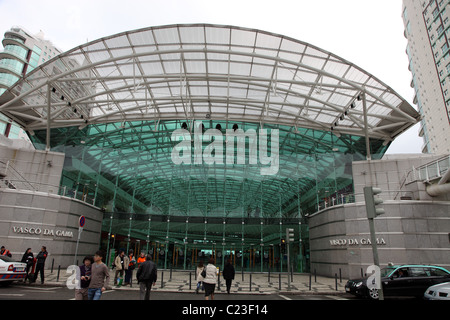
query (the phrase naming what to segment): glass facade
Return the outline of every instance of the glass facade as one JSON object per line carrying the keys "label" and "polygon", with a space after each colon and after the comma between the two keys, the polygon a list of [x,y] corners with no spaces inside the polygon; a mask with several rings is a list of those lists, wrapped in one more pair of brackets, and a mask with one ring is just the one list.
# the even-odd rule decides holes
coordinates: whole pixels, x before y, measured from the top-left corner
{"label": "glass facade", "polygon": [[[105,250],[132,249],[153,252],[160,267],[189,268],[203,258],[201,254],[215,256],[220,266],[228,258],[232,259],[238,269],[249,271],[286,270],[285,243],[286,228],[294,228],[298,236],[293,246],[294,271],[307,271],[309,253],[307,215],[333,204],[346,202],[353,189],[351,162],[365,159],[365,138],[344,135],[339,138],[330,132],[266,124],[268,149],[270,153],[274,130],[279,131],[279,171],[274,175],[261,176],[261,163],[249,164],[252,138],[247,135],[244,149],[246,161],[241,165],[237,159],[239,144],[233,144],[233,163],[195,164],[193,153],[191,164],[175,164],[172,155],[179,141],[174,141],[172,133],[185,125],[191,128],[191,122],[175,121],[147,121],[111,123],[90,125],[81,130],[77,127],[51,129],[51,150],[66,154],[60,193],[80,198],[105,209],[102,246]],[[204,130],[216,127],[225,136],[219,144],[225,149],[230,147],[224,131],[236,125],[244,132],[260,132],[258,123],[209,121],[201,121]],[[387,147],[380,141],[372,140],[371,147],[374,160],[380,158]],[[36,148],[45,149],[46,131],[36,131],[32,139]],[[202,149],[203,155],[212,141],[203,141]]]}

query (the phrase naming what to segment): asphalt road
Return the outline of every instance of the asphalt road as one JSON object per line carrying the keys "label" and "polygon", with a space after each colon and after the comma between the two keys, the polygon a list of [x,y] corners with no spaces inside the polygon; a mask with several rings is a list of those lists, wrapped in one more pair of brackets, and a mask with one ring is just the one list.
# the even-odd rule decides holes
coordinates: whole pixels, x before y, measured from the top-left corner
{"label": "asphalt road", "polygon": [[[13,284],[7,287],[0,287],[0,300],[74,300],[74,290],[71,290],[66,287],[30,285],[26,284]],[[354,300],[355,298],[350,295],[341,296],[313,295],[284,295],[272,294],[268,295],[224,294],[215,294],[215,300],[227,301],[245,300],[260,301],[266,301],[270,300],[274,301],[299,300]],[[151,300],[178,300],[203,301],[205,296],[201,293],[197,294],[193,293],[176,293],[152,291],[151,296]],[[113,290],[104,291],[101,300],[139,300],[139,291],[135,290]]]}

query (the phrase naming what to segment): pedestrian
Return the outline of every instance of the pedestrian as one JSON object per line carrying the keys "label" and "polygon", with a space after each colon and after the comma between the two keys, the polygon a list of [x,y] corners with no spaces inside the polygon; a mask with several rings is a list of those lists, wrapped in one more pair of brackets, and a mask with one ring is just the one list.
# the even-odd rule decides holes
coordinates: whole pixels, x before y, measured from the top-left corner
{"label": "pedestrian", "polygon": [[209,300],[209,296],[211,296],[211,300],[214,300],[214,296],[215,286],[217,282],[217,269],[215,265],[214,266],[215,262],[214,258],[210,258],[208,262],[208,264],[205,269],[202,273],[203,280],[203,284],[205,289],[205,300]]}
{"label": "pedestrian", "polygon": [[114,284],[118,286],[120,286],[122,281],[123,281],[124,270],[128,269],[129,260],[127,256],[125,256],[125,254],[123,250],[121,250],[115,259],[115,264],[116,270],[114,280]]}
{"label": "pedestrian", "polygon": [[155,264],[151,259],[151,255],[147,255],[146,261],[141,264],[137,272],[137,278],[140,285],[140,300],[150,300],[150,293],[152,285],[155,285],[157,278],[157,268]]}
{"label": "pedestrian", "polygon": [[31,250],[31,248],[28,248],[25,252],[21,260],[21,262],[25,263],[27,264],[26,269],[26,275],[24,279],[24,283],[25,282],[28,280],[26,279],[30,279],[31,282],[31,278],[29,274],[30,268],[32,268],[34,261],[34,256]]}
{"label": "pedestrian", "polygon": [[12,255],[9,250],[6,249],[5,246],[1,246],[0,251],[0,256],[7,256],[11,258],[12,256]]}
{"label": "pedestrian", "polygon": [[137,267],[139,268],[143,262],[144,263],[146,261],[146,257],[144,252],[141,252],[140,255],[140,257],[138,257],[137,262]]}
{"label": "pedestrian", "polygon": [[197,295],[200,289],[203,290],[203,279],[202,275],[201,275],[204,269],[204,267],[203,260],[200,260],[196,270],[196,273],[197,285],[196,291]]}
{"label": "pedestrian", "polygon": [[94,256],[94,262],[91,268],[91,280],[88,289],[88,300],[99,300],[102,294],[106,289],[110,289],[109,284],[110,275],[107,266],[103,262],[104,253],[101,251],[97,251]]}
{"label": "pedestrian", "polygon": [[75,292],[75,300],[88,300],[88,290],[91,279],[91,275],[92,265],[94,261],[92,256],[86,256],[83,260],[83,265],[79,267],[80,269],[80,289],[76,289]]}
{"label": "pedestrian", "polygon": [[41,250],[36,257],[37,261],[36,260],[36,264],[33,282],[36,282],[38,274],[39,272],[40,274],[41,280],[41,284],[44,284],[44,272],[45,262],[48,255],[48,253],[45,246],[42,246]]}
{"label": "pedestrian", "polygon": [[133,253],[133,250],[130,250],[129,257],[128,255],[129,260],[128,267],[125,271],[125,278],[124,285],[130,284],[131,287],[132,281],[133,270],[134,270],[136,266],[136,260]]}
{"label": "pedestrian", "polygon": [[230,294],[232,280],[234,280],[235,274],[235,270],[232,264],[230,259],[228,259],[226,264],[224,267],[223,272],[223,276],[226,281],[226,283],[227,293]]}

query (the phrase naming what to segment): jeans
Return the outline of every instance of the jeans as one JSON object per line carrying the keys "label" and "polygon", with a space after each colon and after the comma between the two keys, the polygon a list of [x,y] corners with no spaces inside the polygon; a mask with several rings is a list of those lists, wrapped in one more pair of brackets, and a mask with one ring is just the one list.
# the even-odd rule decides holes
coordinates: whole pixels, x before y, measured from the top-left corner
{"label": "jeans", "polygon": [[89,288],[88,291],[88,300],[100,300],[102,293],[101,288]]}

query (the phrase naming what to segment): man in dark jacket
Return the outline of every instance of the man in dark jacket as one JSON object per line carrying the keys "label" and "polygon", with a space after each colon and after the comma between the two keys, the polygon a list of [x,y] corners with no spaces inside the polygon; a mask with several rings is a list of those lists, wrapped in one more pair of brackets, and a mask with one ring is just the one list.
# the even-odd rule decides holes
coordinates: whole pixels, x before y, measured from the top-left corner
{"label": "man in dark jacket", "polygon": [[41,284],[44,284],[44,273],[45,261],[48,255],[48,253],[45,246],[44,245],[41,249],[41,250],[37,256],[36,255],[37,262],[36,260],[36,265],[34,277],[34,281],[32,282],[35,282],[37,278],[39,271],[41,274]]}
{"label": "man in dark jacket", "polygon": [[235,270],[232,264],[230,259],[229,258],[223,270],[223,276],[226,281],[227,293],[230,294],[230,293],[232,282],[235,276]]}
{"label": "man in dark jacket", "polygon": [[151,261],[151,256],[147,254],[146,261],[142,263],[137,272],[137,278],[140,285],[140,300],[150,300],[150,293],[152,285],[155,285],[157,278],[157,268],[153,261]]}

